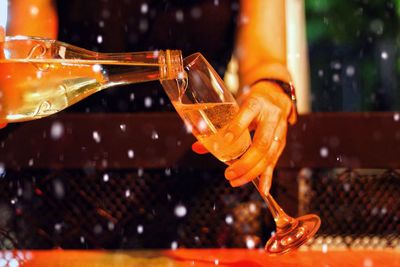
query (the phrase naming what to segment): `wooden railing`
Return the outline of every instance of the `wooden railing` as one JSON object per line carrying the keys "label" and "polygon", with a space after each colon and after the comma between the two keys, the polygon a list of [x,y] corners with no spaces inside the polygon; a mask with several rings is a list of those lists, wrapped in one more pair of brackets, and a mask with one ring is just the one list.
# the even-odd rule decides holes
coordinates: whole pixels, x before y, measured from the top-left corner
{"label": "wooden railing", "polygon": [[[108,238],[123,239],[116,233],[102,236],[102,241],[90,231],[82,230],[82,223],[94,224],[110,218],[122,229],[128,229],[146,219],[155,217],[154,208],[167,209],[171,203],[165,203],[165,194],[174,188],[192,193],[185,200],[191,205],[189,210],[196,210],[183,223],[189,233],[208,227],[214,231],[203,235],[201,245],[216,246],[219,228],[214,225],[225,225],[225,216],[234,214],[236,210],[258,202],[252,196],[254,187],[231,188],[223,178],[224,165],[210,155],[197,155],[191,151],[191,145],[195,140],[175,113],[136,113],[132,114],[66,114],[24,123],[10,125],[0,131],[0,203],[15,203],[21,186],[29,191],[33,184],[37,187],[28,201],[21,201],[12,218],[16,221],[25,219],[30,222],[26,229],[28,236],[19,233],[23,233],[16,222],[10,231],[17,234],[21,247],[42,246],[48,244],[67,244],[71,234],[75,234],[73,246],[79,246],[79,236],[84,235],[92,238],[91,247],[103,247]],[[321,235],[338,235],[377,236],[389,240],[388,247],[393,247],[398,237],[392,233],[398,228],[398,202],[395,196],[399,193],[398,171],[390,171],[400,168],[400,113],[314,113],[300,116],[297,124],[289,129],[286,148],[279,161],[271,192],[286,212],[293,216],[309,211],[318,213],[322,219]],[[70,232],[62,232],[65,236],[54,236],[53,227],[47,228],[49,218],[70,222]],[[61,203],[54,193],[54,186],[61,183],[65,185],[65,198]],[[224,198],[219,195],[235,196],[236,204],[224,208]],[[361,173],[356,169],[384,169],[383,175]],[[312,172],[309,185],[304,185],[304,170]],[[126,187],[134,191],[135,202],[126,197]],[[384,211],[385,224],[381,224],[381,217],[374,216],[377,211]],[[183,242],[189,246],[197,246],[190,234],[189,239]],[[177,225],[182,222],[171,213],[168,218]],[[137,174],[140,168],[150,170],[146,177]],[[209,213],[215,203],[219,209],[210,218]],[[32,210],[34,215],[20,214],[20,207],[27,211]],[[253,220],[258,220],[269,214],[266,210]],[[337,175],[336,168],[344,168],[344,175]],[[230,228],[229,232],[240,240],[241,236]],[[114,177],[105,183],[104,173]],[[352,215],[352,226],[345,219]],[[227,244],[235,245],[242,244],[227,240]],[[139,210],[145,212],[139,215],[131,212]],[[255,228],[254,233],[260,234],[261,229]],[[44,233],[40,240],[37,233]],[[265,232],[263,238],[268,236],[270,232]],[[351,246],[353,241],[349,241],[346,246]],[[361,212],[357,220],[353,217]],[[69,216],[71,210],[77,212]],[[171,171],[176,174],[171,178]],[[112,245],[118,247],[118,242]]]}
{"label": "wooden railing", "polygon": [[[195,140],[175,113],[137,113],[135,114],[72,114],[57,116],[29,122],[11,125],[0,131],[0,162],[9,168],[79,168],[87,165],[96,168],[163,168],[188,164],[192,167],[208,168],[222,165],[210,156],[200,156],[193,153],[190,147]],[[400,168],[400,113],[316,113],[300,116],[297,124],[289,129],[286,148],[278,164],[278,168],[327,167],[378,168]]]}

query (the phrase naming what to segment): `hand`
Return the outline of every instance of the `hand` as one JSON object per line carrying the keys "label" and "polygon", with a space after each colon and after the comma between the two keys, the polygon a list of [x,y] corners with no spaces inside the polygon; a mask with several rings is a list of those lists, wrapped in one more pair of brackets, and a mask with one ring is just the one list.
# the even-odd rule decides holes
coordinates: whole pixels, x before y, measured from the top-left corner
{"label": "hand", "polygon": [[[5,31],[3,27],[1,25],[0,27],[0,58],[3,58],[4,57],[3,50],[3,43],[5,39]],[[0,129],[5,127],[8,124],[5,122],[0,121]],[[1,105],[1,101],[0,103]]]}
{"label": "hand", "polygon": [[[259,176],[260,180],[259,188],[264,194],[268,194],[271,186],[273,171],[276,164],[285,146],[288,121],[294,122],[295,118],[289,115],[292,113],[293,106],[291,101],[278,85],[272,82],[265,81],[254,84],[250,90],[241,97],[243,103],[238,114],[227,128],[227,132],[231,133],[232,145],[244,131],[251,130],[255,130],[253,142],[249,149],[236,161],[226,169],[225,176],[233,187],[242,185],[250,181]],[[198,141],[191,147],[196,153],[203,154],[208,152]]]}

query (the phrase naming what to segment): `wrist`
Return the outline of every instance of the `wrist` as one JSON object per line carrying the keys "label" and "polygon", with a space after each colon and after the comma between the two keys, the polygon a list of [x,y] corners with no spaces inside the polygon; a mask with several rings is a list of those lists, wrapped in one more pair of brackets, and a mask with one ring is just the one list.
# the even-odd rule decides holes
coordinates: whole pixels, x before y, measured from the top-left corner
{"label": "wrist", "polygon": [[289,98],[291,102],[291,107],[287,117],[290,124],[294,124],[297,120],[297,114],[298,116],[296,101],[297,101],[296,96],[295,88],[292,82],[286,82],[282,80],[273,78],[261,78],[251,83],[250,87],[257,84],[258,83],[263,82],[267,82],[275,84],[277,88],[278,88],[283,92],[285,96]]}

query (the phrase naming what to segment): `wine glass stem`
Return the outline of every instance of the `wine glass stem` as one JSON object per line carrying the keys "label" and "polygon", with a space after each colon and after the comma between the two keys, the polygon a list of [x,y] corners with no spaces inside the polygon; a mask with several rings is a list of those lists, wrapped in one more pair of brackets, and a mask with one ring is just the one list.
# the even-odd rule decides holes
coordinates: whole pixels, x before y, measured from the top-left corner
{"label": "wine glass stem", "polygon": [[283,210],[277,203],[271,195],[272,194],[265,194],[259,187],[259,177],[258,177],[254,179],[253,178],[252,182],[259,192],[261,196],[267,205],[273,217],[275,222],[278,229],[282,229],[287,228],[287,227],[292,225],[294,221],[294,219],[286,214]]}

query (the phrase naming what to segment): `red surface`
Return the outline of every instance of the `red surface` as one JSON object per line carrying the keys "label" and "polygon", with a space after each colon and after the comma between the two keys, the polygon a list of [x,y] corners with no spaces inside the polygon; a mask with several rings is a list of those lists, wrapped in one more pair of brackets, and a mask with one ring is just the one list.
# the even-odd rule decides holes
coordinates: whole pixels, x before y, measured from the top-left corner
{"label": "red surface", "polygon": [[132,267],[145,267],[149,266],[153,267],[164,266],[171,267],[194,266],[202,267],[211,266],[242,267],[254,267],[271,266],[278,267],[283,266],[287,267],[294,266],[298,267],[309,266],[333,267],[338,266],[342,267],[347,266],[373,267],[382,266],[400,266],[400,251],[388,250],[330,251],[326,253],[315,251],[300,251],[287,254],[280,256],[270,256],[262,250],[224,249],[179,249],[177,250],[147,251],[147,250],[140,251],[136,250],[130,251],[80,251],[64,250],[32,251],[14,252],[11,257],[9,252],[1,252],[0,263],[4,265],[4,260],[8,261],[9,266],[23,266],[38,267],[55,266],[60,267],[64,266],[73,267],[78,266],[82,267],[89,266],[104,267],[102,266],[112,267],[116,266],[121,267],[127,266]]}

